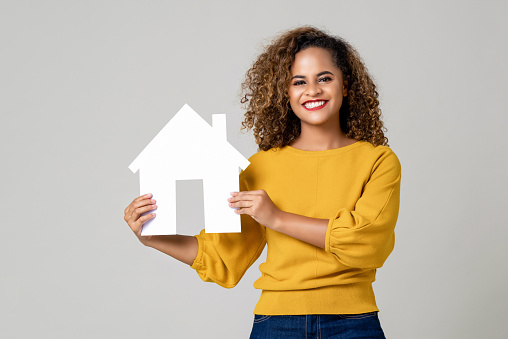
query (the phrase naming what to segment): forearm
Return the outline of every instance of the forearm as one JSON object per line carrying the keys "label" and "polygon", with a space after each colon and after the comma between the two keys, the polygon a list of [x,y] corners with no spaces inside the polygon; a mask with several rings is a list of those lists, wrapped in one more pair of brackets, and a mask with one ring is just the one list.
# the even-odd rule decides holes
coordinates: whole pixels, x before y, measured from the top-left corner
{"label": "forearm", "polygon": [[193,236],[175,235],[162,235],[160,236],[153,236],[147,244],[146,242],[146,246],[151,247],[176,259],[189,265],[192,265],[197,255],[198,249],[198,243],[197,239]]}
{"label": "forearm", "polygon": [[312,218],[291,213],[281,211],[280,215],[278,216],[277,221],[272,228],[274,230],[283,233],[299,240],[303,241],[321,248],[325,248],[325,240],[327,228],[329,220],[325,219]]}

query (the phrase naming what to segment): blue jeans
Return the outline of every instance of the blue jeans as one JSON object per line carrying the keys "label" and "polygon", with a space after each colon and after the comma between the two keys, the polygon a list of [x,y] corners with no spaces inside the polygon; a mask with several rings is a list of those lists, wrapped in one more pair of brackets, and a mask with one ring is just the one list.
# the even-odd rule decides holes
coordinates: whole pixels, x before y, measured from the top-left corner
{"label": "blue jeans", "polygon": [[372,312],[360,314],[294,315],[278,315],[274,316],[260,315],[255,315],[253,328],[249,339],[317,339],[331,338],[335,339],[380,338],[385,338],[378,316],[378,312]]}

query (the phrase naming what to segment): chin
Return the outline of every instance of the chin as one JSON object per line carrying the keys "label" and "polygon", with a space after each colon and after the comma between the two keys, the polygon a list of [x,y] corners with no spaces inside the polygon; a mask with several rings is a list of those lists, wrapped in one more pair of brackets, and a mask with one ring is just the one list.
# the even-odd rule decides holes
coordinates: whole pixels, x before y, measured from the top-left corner
{"label": "chin", "polygon": [[318,126],[326,124],[329,121],[325,120],[305,120],[301,122],[303,122],[308,125]]}

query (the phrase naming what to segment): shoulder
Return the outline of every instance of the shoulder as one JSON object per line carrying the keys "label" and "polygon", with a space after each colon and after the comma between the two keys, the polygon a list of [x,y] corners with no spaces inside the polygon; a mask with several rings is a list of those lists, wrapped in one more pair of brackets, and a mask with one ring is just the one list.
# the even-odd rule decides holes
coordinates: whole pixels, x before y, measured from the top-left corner
{"label": "shoulder", "polygon": [[258,178],[264,175],[268,175],[271,171],[274,166],[278,163],[277,158],[280,153],[277,149],[273,148],[266,151],[259,151],[248,158],[250,163],[247,168],[243,170],[240,174],[240,178],[247,181],[251,181],[255,178]]}
{"label": "shoulder", "polygon": [[376,174],[381,174],[385,173],[395,177],[400,177],[401,173],[401,164],[398,157],[394,151],[390,147],[381,145],[375,146],[370,143],[366,142],[366,144],[363,148],[364,154],[368,160],[371,166],[371,174],[378,173]]}
{"label": "shoulder", "polygon": [[266,151],[259,151],[248,158],[250,164],[248,168],[252,168],[263,167],[267,166],[267,165],[277,161],[280,160],[280,156],[284,153],[280,148],[273,148]]}
{"label": "shoulder", "polygon": [[368,142],[364,142],[365,146],[362,148],[368,156],[373,158],[379,161],[383,161],[400,164],[398,157],[395,153],[390,147],[381,145],[375,146]]}
{"label": "shoulder", "polygon": [[276,153],[277,149],[272,148],[272,149],[265,151],[259,151],[248,158],[248,160],[250,164],[249,165],[244,171],[252,171],[264,166],[269,163],[272,162],[274,157],[276,157]]}
{"label": "shoulder", "polygon": [[269,161],[278,155],[281,154],[281,148],[272,148],[266,151],[261,150],[254,154],[248,159],[252,163],[257,163],[262,162]]}

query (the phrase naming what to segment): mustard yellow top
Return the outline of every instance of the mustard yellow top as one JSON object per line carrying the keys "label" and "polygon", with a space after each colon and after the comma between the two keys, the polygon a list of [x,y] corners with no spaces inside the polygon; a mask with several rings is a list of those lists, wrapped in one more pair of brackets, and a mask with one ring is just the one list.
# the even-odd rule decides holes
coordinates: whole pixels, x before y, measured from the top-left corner
{"label": "mustard yellow top", "polygon": [[197,257],[191,267],[195,269],[203,281],[214,282],[226,288],[232,288],[237,284],[247,270],[258,258],[267,244],[267,260],[259,266],[262,276],[254,283],[254,287],[263,291],[254,311],[255,314],[271,315],[326,314],[353,314],[378,311],[372,287],[377,268],[381,267],[394,247],[394,230],[398,215],[399,207],[401,168],[398,158],[390,148],[385,146],[375,146],[364,140],[341,148],[322,151],[304,151],[288,146],[258,152],[249,159],[251,163],[240,175],[240,191],[264,189],[277,207],[283,211],[320,219],[329,219],[325,242],[325,250],[264,227],[245,214],[241,215],[242,232],[225,234],[202,232],[196,236],[199,246]]}

